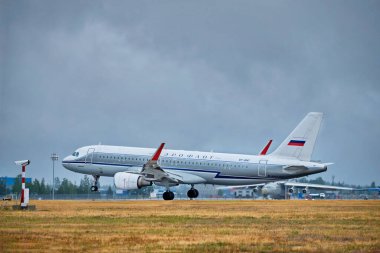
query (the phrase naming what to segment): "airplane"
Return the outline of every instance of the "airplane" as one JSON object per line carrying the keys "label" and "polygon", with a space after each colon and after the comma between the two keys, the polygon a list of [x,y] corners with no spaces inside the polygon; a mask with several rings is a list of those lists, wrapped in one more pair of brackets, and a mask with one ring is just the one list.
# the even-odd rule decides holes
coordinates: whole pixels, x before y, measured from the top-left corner
{"label": "airplane", "polygon": [[250,155],[179,150],[164,149],[165,143],[160,144],[159,149],[100,145],[92,145],[79,148],[72,154],[63,159],[62,164],[66,169],[79,173],[93,175],[94,183],[90,190],[97,191],[100,176],[114,177],[115,188],[123,190],[132,190],[153,185],[164,186],[166,190],[163,195],[163,200],[174,200],[174,194],[169,188],[181,184],[187,184],[191,186],[187,194],[190,199],[197,198],[200,192],[193,185],[200,184],[227,185],[242,185],[264,183],[301,177],[326,171],[330,163],[312,162],[311,157],[324,113],[316,112],[310,112],[304,118],[284,141],[269,155]]}
{"label": "airplane", "polygon": [[240,186],[218,187],[218,189],[236,189],[247,188],[245,189],[253,188],[254,193],[260,193],[266,198],[270,196],[273,199],[286,199],[288,193],[294,193],[297,188],[302,188],[302,193],[305,194],[309,193],[309,189],[337,190],[356,190],[353,188],[347,187],[343,187],[327,185],[315,184],[286,181],[276,181],[276,182],[248,185]]}

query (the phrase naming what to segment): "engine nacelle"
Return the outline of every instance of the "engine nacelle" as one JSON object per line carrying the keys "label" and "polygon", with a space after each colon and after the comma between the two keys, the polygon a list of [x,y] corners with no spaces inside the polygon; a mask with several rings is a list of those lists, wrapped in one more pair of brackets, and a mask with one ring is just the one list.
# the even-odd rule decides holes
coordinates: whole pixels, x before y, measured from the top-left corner
{"label": "engine nacelle", "polygon": [[294,189],[293,188],[289,188],[288,191],[289,193],[293,193],[294,191]]}
{"label": "engine nacelle", "polygon": [[254,187],[253,190],[254,193],[260,193],[262,191],[262,187],[260,186],[256,187]]}
{"label": "engine nacelle", "polygon": [[305,194],[307,193],[307,189],[306,188],[302,190],[302,193]]}
{"label": "engine nacelle", "polygon": [[264,195],[269,195],[273,198],[278,198],[276,197],[284,194],[282,194],[281,185],[276,182],[271,182],[273,183],[268,183],[264,185],[261,189],[261,193]]}
{"label": "engine nacelle", "polygon": [[114,175],[114,182],[115,186],[117,189],[126,190],[134,190],[139,189],[146,186],[151,186],[153,182],[145,180],[141,175],[131,173],[123,172],[119,172]]}

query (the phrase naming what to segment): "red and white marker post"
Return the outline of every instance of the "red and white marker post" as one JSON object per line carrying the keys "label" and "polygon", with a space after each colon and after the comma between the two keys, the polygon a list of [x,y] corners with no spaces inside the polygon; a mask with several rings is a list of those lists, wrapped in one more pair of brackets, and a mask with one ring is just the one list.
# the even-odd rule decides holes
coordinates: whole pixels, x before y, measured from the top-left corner
{"label": "red and white marker post", "polygon": [[15,161],[16,164],[22,166],[22,187],[21,196],[21,200],[20,204],[21,208],[27,208],[29,201],[29,189],[27,188],[25,188],[26,176],[26,166],[30,164],[30,160],[23,160],[19,161]]}

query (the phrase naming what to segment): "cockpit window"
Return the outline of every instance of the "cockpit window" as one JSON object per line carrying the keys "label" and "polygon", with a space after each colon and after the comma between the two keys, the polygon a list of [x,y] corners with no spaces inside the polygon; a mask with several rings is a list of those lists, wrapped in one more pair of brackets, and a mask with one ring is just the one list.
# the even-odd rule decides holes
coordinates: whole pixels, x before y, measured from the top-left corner
{"label": "cockpit window", "polygon": [[74,156],[78,157],[79,156],[79,152],[75,152],[71,155]]}

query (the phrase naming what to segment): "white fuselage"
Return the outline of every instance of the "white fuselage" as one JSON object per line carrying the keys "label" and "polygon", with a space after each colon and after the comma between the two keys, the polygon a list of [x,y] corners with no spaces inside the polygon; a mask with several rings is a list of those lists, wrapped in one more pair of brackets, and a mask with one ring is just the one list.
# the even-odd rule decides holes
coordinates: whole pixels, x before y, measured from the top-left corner
{"label": "white fuselage", "polygon": [[[181,178],[183,183],[195,184],[199,183],[225,185],[242,185],[269,182],[292,178],[300,177],[325,171],[327,169],[324,164],[268,155],[262,156],[192,151],[163,149],[158,162],[161,168],[174,176]],[[119,172],[128,172],[139,173],[142,169],[143,165],[151,158],[156,149],[149,148],[143,148],[97,145],[83,147],[78,149],[71,155],[65,158],[62,163],[65,168],[72,171],[80,173],[98,176],[108,176],[112,177]]]}

